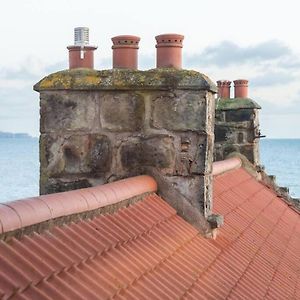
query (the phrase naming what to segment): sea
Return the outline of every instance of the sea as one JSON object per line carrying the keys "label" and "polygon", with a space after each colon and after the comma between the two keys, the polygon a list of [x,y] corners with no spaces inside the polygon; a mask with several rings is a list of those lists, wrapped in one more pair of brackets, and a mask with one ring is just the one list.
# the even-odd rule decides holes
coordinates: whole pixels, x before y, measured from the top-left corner
{"label": "sea", "polygon": [[[39,143],[38,138],[26,137],[0,137],[0,202],[5,202],[22,198],[36,196],[39,194]],[[261,161],[269,175],[276,175],[276,180],[279,185],[288,187],[290,191],[291,197],[300,198],[300,139],[262,139],[260,142],[260,149]]]}

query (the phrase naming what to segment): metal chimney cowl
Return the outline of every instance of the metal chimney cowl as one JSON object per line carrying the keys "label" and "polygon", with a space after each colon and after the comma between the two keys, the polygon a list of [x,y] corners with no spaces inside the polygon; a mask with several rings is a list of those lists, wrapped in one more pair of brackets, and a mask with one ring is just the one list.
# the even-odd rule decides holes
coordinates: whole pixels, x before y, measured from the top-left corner
{"label": "metal chimney cowl", "polygon": [[74,30],[74,45],[68,46],[67,48],[69,51],[69,69],[80,68],[88,68],[93,69],[94,67],[94,52],[97,48],[98,47],[89,45],[89,28],[87,27],[76,27]]}

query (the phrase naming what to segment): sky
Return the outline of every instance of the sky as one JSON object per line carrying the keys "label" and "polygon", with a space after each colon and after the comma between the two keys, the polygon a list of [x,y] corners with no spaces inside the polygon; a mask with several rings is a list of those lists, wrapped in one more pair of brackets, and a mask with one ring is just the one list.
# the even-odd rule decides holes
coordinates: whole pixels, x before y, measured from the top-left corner
{"label": "sky", "polygon": [[155,68],[155,36],[164,33],[177,33],[185,35],[183,53],[183,68],[196,70],[207,75],[214,81],[221,79],[233,80],[242,78],[249,80],[249,96],[262,106],[260,117],[261,133],[270,138],[300,138],[300,41],[299,36],[300,20],[299,16],[300,2],[296,0],[275,1],[263,0],[244,1],[238,0],[183,0],[148,1],[126,0],[103,1],[54,0],[50,1],[36,0],[12,0],[1,1],[0,20],[0,131],[17,132],[25,132],[35,136],[39,136],[39,94],[32,89],[33,85],[48,74],[68,68],[68,55],[67,46],[73,44],[73,27],[85,26],[90,28],[90,44],[98,46],[95,56],[95,69],[111,69],[111,37],[123,34],[137,35],[141,37],[139,53],[139,69]]}

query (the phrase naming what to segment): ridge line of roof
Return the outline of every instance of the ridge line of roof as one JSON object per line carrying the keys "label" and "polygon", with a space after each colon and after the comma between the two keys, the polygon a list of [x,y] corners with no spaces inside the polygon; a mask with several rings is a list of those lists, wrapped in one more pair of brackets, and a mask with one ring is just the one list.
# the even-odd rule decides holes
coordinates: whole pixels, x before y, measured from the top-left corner
{"label": "ridge line of roof", "polygon": [[0,204],[0,234],[11,232],[26,227],[42,223],[52,220],[73,215],[95,211],[100,208],[105,208],[116,205],[125,200],[131,199],[144,194],[157,191],[157,183],[151,176],[145,175],[133,177],[102,185],[93,187],[65,192],[18,200]]}
{"label": "ridge line of roof", "polygon": [[219,175],[234,169],[240,168],[242,165],[242,160],[238,157],[233,157],[221,161],[217,161],[213,163],[212,170],[212,175],[215,176]]}

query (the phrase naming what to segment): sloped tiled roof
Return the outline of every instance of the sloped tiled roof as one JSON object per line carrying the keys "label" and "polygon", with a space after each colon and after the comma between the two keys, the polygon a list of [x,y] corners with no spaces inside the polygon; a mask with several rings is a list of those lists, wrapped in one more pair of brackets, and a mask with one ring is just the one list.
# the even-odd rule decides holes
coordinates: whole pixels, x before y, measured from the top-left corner
{"label": "sloped tiled roof", "polygon": [[[225,223],[215,240],[203,238],[198,231],[176,214],[176,211],[157,195],[153,193],[153,184],[149,190],[144,189],[141,199],[127,207],[120,208],[115,212],[50,227],[41,233],[24,234],[19,238],[14,237],[0,243],[0,295],[4,299],[227,299],[300,299],[300,216],[270,190],[252,177],[242,167],[214,177],[214,211],[225,216]],[[127,184],[128,190],[134,191],[133,185]]]}

